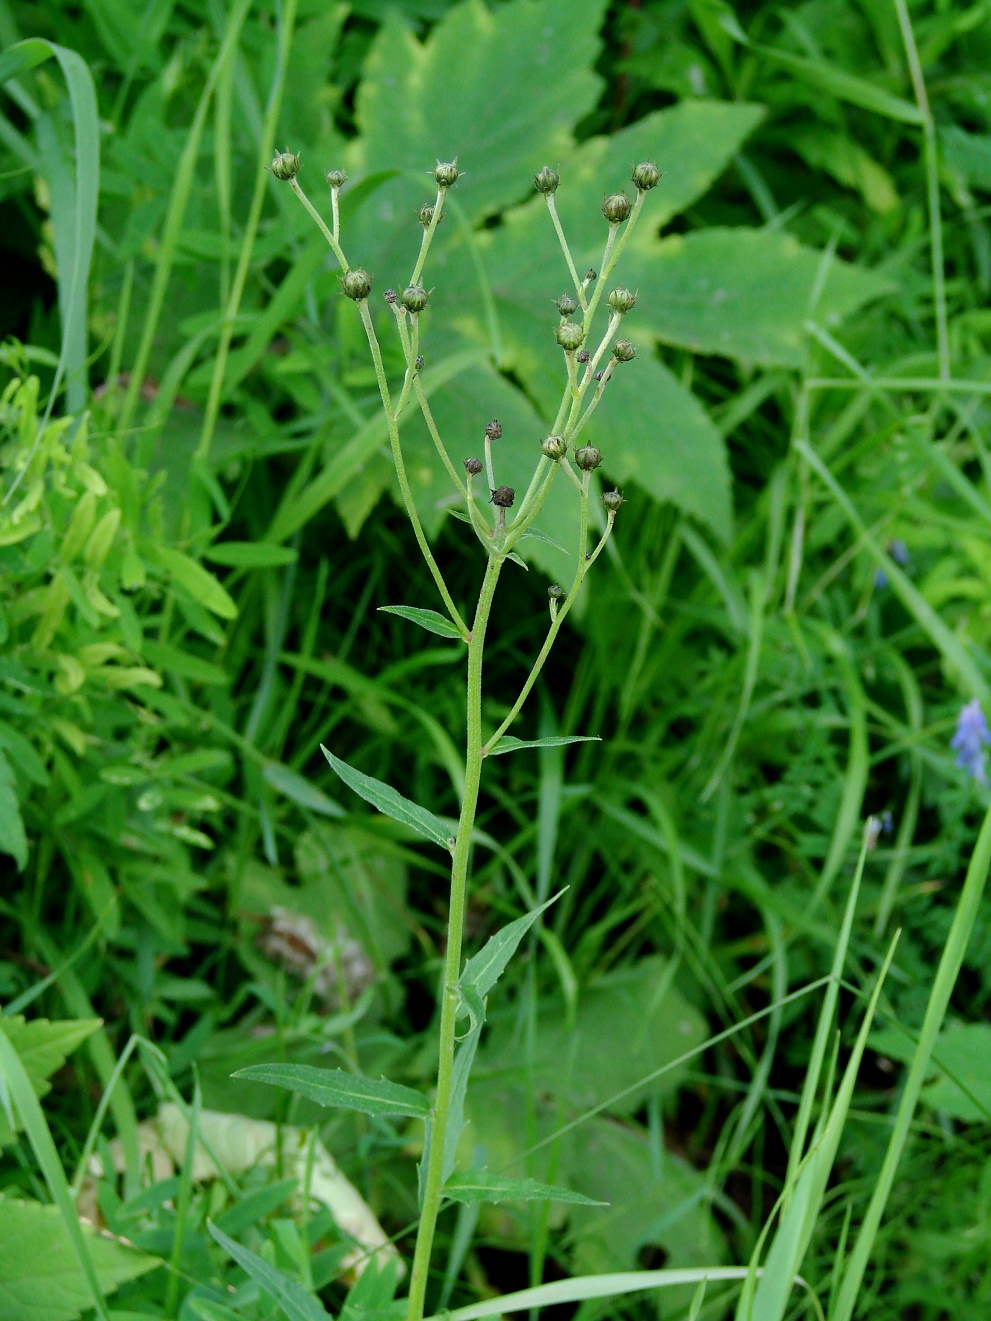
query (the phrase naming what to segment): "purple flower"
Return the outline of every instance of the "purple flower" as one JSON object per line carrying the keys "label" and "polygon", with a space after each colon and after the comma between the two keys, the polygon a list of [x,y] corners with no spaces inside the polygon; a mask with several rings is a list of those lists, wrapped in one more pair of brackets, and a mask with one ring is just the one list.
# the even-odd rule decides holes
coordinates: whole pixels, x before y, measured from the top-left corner
{"label": "purple flower", "polygon": [[958,717],[957,728],[950,747],[957,752],[956,767],[965,770],[982,785],[988,784],[983,751],[984,746],[991,744],[991,733],[977,698],[963,706]]}

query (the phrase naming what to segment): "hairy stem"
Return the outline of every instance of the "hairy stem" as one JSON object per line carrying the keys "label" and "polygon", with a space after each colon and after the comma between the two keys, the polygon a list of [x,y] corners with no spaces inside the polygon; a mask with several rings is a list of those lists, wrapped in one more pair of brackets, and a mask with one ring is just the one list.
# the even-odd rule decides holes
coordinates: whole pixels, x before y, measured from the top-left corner
{"label": "hairy stem", "polygon": [[564,254],[571,275],[574,282],[577,296],[583,310],[587,308],[586,286],[579,276],[557,212],[555,200],[552,193],[546,193],[545,199],[550,216]]}
{"label": "hairy stem", "polygon": [[445,1141],[449,1117],[456,1036],[456,1025],[469,859],[483,761],[481,702],[482,672],[485,634],[503,559],[495,554],[489,558],[476,609],[468,649],[467,684],[467,737],[465,784],[452,865],[451,890],[443,980],[437,1084],[422,1209],[414,1252],[406,1321],[422,1321],[435,1229],[443,1193]]}

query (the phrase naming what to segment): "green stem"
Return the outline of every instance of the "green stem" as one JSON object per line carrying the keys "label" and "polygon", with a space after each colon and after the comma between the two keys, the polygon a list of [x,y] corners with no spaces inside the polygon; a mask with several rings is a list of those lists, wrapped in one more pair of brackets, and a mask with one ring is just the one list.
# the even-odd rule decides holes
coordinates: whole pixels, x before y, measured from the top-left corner
{"label": "green stem", "polygon": [[446,195],[447,189],[439,186],[430,223],[425,229],[422,237],[420,251],[410,281],[410,285],[418,285],[434,234],[443,214],[443,206]]}
{"label": "green stem", "polygon": [[351,269],[338,240],[303,191],[295,177],[290,182],[290,187],[320,229],[338,261],[342,270],[345,274]]}
{"label": "green stem", "polygon": [[380,349],[367,301],[363,299],[356,304],[366,332],[380,394],[386,417],[392,453],[405,508],[422,554],[450,616],[463,638],[468,641],[470,636],[466,625],[455,605],[427,541],[414,502],[405,467],[400,441],[398,423],[393,407]]}
{"label": "green stem", "polygon": [[583,310],[587,308],[587,303],[584,282],[579,278],[569,246],[566,240],[557,210],[553,194],[547,192],[545,199],[552,222],[564,254],[571,275],[574,282],[577,295],[581,306]]}
{"label": "green stem", "polygon": [[456,1036],[456,1025],[469,859],[480,783],[483,754],[482,743],[481,690],[485,635],[503,559],[494,555],[489,558],[478,601],[468,647],[467,684],[467,736],[465,784],[452,863],[451,891],[443,981],[436,1097],[433,1110],[429,1153],[422,1208],[412,1265],[406,1321],[422,1321],[436,1223],[443,1194],[445,1141],[449,1116]]}
{"label": "green stem", "polygon": [[340,187],[331,187],[332,232],[333,238],[339,242],[340,238],[340,210],[339,205]]}

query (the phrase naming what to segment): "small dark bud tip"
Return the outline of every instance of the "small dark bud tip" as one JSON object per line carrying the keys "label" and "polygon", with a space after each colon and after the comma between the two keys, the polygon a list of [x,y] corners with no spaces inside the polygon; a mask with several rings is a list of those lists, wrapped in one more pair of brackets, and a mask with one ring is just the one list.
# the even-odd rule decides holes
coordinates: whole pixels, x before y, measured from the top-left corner
{"label": "small dark bud tip", "polygon": [[593,379],[597,382],[601,382],[603,380],[604,372],[600,370],[594,373]]}
{"label": "small dark bud tip", "polygon": [[624,315],[634,308],[637,301],[637,295],[625,287],[618,287],[610,292],[608,296],[608,304],[612,310],[620,315]]}
{"label": "small dark bud tip", "polygon": [[590,359],[590,355],[587,349],[583,348],[576,353],[575,358],[576,362],[583,364],[587,363]]}
{"label": "small dark bud tip", "polygon": [[656,186],[661,176],[657,167],[651,160],[640,163],[633,168],[631,175],[632,181],[640,192],[645,192]]}
{"label": "small dark bud tip", "polygon": [[551,434],[544,438],[541,442],[541,448],[544,455],[556,461],[564,457],[567,451],[567,444],[563,437]]}
{"label": "small dark bud tip", "polygon": [[463,173],[458,167],[456,159],[450,162],[438,162],[432,172],[437,185],[442,188],[448,188],[456,184]]}
{"label": "small dark bud tip", "polygon": [[397,302],[398,296],[395,290],[391,288],[384,291],[383,298],[389,305],[393,305]]}
{"label": "small dark bud tip", "polygon": [[471,476],[477,475],[481,473],[483,469],[483,463],[477,458],[473,457],[465,460],[464,465],[466,472]]}
{"label": "small dark bud tip", "polygon": [[401,299],[402,306],[411,313],[419,313],[428,305],[429,293],[419,285],[410,285],[404,289]]}
{"label": "small dark bud tip", "polygon": [[299,156],[288,151],[276,154],[269,168],[274,177],[282,181],[290,181],[295,179],[300,167]]}
{"label": "small dark bud tip", "polygon": [[615,513],[625,501],[624,498],[618,490],[614,490],[609,492],[605,492],[602,497],[604,506],[608,512]]}
{"label": "small dark bud tip", "polygon": [[485,435],[487,439],[491,441],[500,439],[503,434],[501,423],[496,419],[492,419],[485,427]]}
{"label": "small dark bud tip", "polygon": [[602,204],[602,213],[611,225],[624,222],[628,219],[632,209],[631,204],[624,191],[607,197]]}
{"label": "small dark bud tip", "polygon": [[515,499],[515,489],[507,486],[501,486],[491,492],[490,502],[499,507],[506,509],[511,508]]}
{"label": "small dark bud tip", "polygon": [[435,209],[432,204],[426,203],[420,209],[418,213],[418,220],[425,229],[429,227],[433,218]]}
{"label": "small dark bud tip", "polygon": [[563,317],[568,318],[574,315],[578,309],[578,304],[575,298],[566,293],[556,300],[556,307],[559,313]]}
{"label": "small dark bud tip", "polygon": [[601,453],[595,446],[587,445],[578,449],[575,453],[575,461],[581,470],[587,472],[593,471],[600,466],[602,459]]}
{"label": "small dark bud tip", "polygon": [[543,195],[551,195],[557,190],[560,180],[556,172],[545,166],[534,176],[534,188]]}
{"label": "small dark bud tip", "polygon": [[631,361],[636,357],[636,350],[633,344],[629,340],[621,339],[614,344],[612,352],[614,357],[618,362],[623,363]]}
{"label": "small dark bud tip", "polygon": [[561,586],[557,584],[552,584],[547,590],[549,599],[554,602],[561,600],[564,596],[564,592]]}
{"label": "small dark bud tip", "polygon": [[348,177],[345,171],[338,169],[331,169],[326,176],[326,181],[332,189],[338,190],[342,188],[347,181]]}
{"label": "small dark bud tip", "polygon": [[372,289],[372,278],[369,273],[360,268],[354,268],[346,273],[342,278],[342,290],[347,297],[357,302],[366,300]]}
{"label": "small dark bud tip", "polygon": [[415,369],[418,371],[423,367],[424,363],[424,359],[422,355],[416,355],[414,362]]}
{"label": "small dark bud tip", "polygon": [[593,268],[588,268],[585,273],[584,279],[586,283],[592,283],[598,278],[596,270]]}
{"label": "small dark bud tip", "polygon": [[557,328],[555,332],[556,341],[565,351],[572,352],[580,348],[584,340],[584,331],[581,326],[572,322],[562,322]]}

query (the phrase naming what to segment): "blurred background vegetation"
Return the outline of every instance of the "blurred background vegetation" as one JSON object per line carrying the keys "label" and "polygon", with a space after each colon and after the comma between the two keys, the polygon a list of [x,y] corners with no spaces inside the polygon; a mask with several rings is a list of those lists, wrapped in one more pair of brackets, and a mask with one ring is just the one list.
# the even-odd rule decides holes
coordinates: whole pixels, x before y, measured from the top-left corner
{"label": "blurred background vegetation", "polygon": [[[577,1272],[746,1261],[781,1189],[819,996],[786,997],[829,971],[865,816],[883,823],[868,860],[841,1008],[843,1054],[894,928],[903,932],[804,1274],[826,1306],[836,1246],[863,1213],[980,819],[991,801],[981,759],[961,768],[950,745],[960,709],[991,683],[991,228],[991,3],[910,3],[911,36],[887,0],[814,0],[784,6],[719,0],[403,0],[399,3],[0,0],[0,45],[39,35],[77,52],[93,74],[99,109],[88,127],[53,62],[8,80],[0,125],[0,462],[6,499],[0,520],[0,995],[55,1138],[102,1224],[171,1264],[130,1281],[125,1257],[104,1267],[121,1315],[213,1317],[205,1282],[240,1278],[205,1233],[230,1191],[206,1174],[179,1184],[163,1108],[192,1098],[243,1123],[222,1133],[260,1200],[227,1227],[311,1281],[339,1311],[353,1243],[323,1212],[308,1222],[289,1209],[291,1163],[251,1169],[252,1123],[314,1124],[319,1113],[229,1076],[258,1059],[332,1062],[429,1086],[445,872],[407,835],[333,782],[318,743],[449,816],[456,813],[464,724],[459,649],[376,609],[436,603],[396,494],[364,340],[319,233],[262,166],[284,144],[302,156],[301,182],[319,203],[326,169],[345,168],[344,243],[377,282],[372,305],[412,267],[434,159],[456,155],[465,172],[436,241],[423,379],[455,457],[476,452],[487,419],[500,418],[499,479],[523,486],[561,389],[553,306],[568,278],[531,175],[545,163],[561,171],[560,212],[580,266],[596,263],[605,231],[598,204],[646,156],[665,172],[622,275],[640,296],[628,330],[640,348],[588,428],[629,503],[516,733],[601,735],[602,742],[522,753],[487,764],[469,921],[470,942],[567,884],[490,1016],[464,1141],[487,1160],[609,1201],[609,1209],[448,1211],[440,1306]],[[856,1315],[926,1320],[971,1315],[991,1298],[991,920],[979,917]],[[400,1126],[322,1120],[320,1141],[405,1256],[417,1207],[414,1141]],[[485,665],[492,724],[511,706],[541,638],[548,587],[568,566],[552,544],[532,541],[526,568],[506,570]],[[417,503],[459,604],[476,592],[482,566],[416,418],[404,429]],[[82,196],[99,185],[86,318],[70,344],[56,422],[41,430],[80,260]],[[0,1124],[0,1236],[13,1199],[49,1200],[25,1137]],[[88,1185],[86,1135],[132,1033],[156,1044],[125,1059]],[[674,1293],[613,1309],[674,1317],[689,1305]],[[31,1312],[0,1264],[0,1314],[17,1321]],[[640,1087],[639,1080],[762,1010],[765,1015]],[[139,1141],[166,1164],[142,1192]],[[543,531],[570,542],[564,506],[550,506]],[[273,1315],[247,1294],[236,1316]]]}

